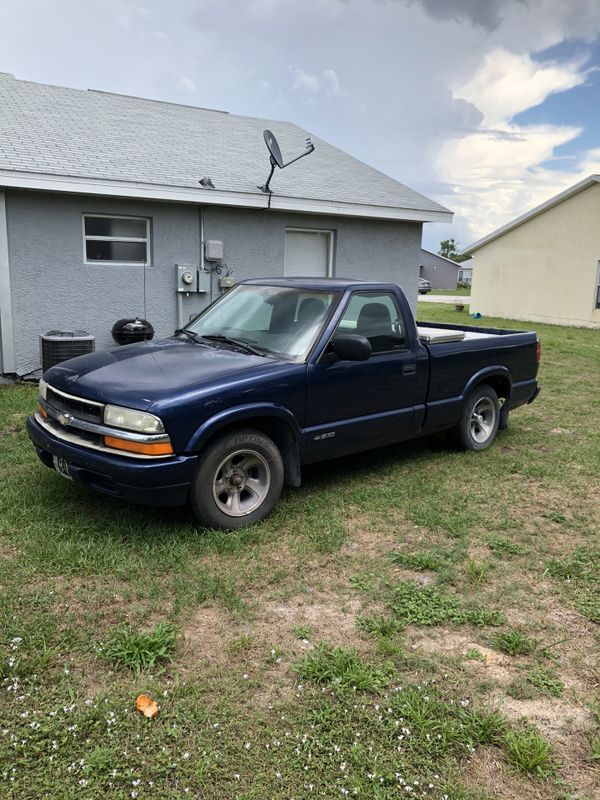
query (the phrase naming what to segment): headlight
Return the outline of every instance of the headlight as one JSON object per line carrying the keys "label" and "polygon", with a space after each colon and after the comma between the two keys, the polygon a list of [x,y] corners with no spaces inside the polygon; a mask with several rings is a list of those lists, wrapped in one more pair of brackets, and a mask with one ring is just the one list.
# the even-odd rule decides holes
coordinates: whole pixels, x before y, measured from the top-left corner
{"label": "headlight", "polygon": [[39,384],[39,394],[40,398],[46,400],[47,390],[47,383],[42,379],[40,379]]}
{"label": "headlight", "polygon": [[162,421],[157,417],[148,413],[129,409],[112,405],[106,405],[104,411],[104,423],[107,425],[141,433],[147,433],[151,434],[164,432],[164,427]]}

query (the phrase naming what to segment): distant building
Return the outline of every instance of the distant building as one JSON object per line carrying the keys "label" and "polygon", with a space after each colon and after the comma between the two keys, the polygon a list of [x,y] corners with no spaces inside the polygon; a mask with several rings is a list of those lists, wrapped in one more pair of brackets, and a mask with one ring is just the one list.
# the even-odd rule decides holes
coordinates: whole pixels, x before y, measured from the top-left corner
{"label": "distant building", "polygon": [[[145,315],[160,336],[169,335],[218,296],[234,281],[252,277],[283,276],[340,276],[400,283],[415,310],[423,223],[451,221],[453,215],[442,206],[314,136],[315,152],[285,170],[276,170],[268,194],[257,188],[265,183],[270,165],[262,131],[272,129],[288,159],[304,151],[307,132],[292,124],[96,91],[83,91],[18,80],[0,72],[0,373],[25,375],[40,368],[38,336],[52,329],[84,330],[95,336],[98,349],[112,346],[111,327],[117,319]],[[182,274],[194,284],[190,292],[179,283]]]}
{"label": "distant building", "polygon": [[485,315],[565,325],[600,328],[600,175],[592,175],[471,245],[463,252],[474,255],[476,266],[471,295],[470,310]]}
{"label": "distant building", "polygon": [[459,264],[458,277],[458,283],[460,284],[464,283],[470,286],[472,285],[472,281],[474,258],[469,258]]}
{"label": "distant building", "polygon": [[457,287],[458,271],[461,265],[449,259],[421,248],[420,268],[419,277],[429,280],[433,289],[454,289]]}

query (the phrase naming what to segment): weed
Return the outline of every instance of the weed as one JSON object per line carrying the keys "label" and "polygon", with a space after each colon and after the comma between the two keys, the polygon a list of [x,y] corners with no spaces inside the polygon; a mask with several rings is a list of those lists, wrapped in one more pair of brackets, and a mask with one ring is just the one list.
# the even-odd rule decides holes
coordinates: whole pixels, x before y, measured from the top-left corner
{"label": "weed", "polygon": [[583,547],[576,549],[570,556],[559,559],[552,559],[546,562],[546,570],[551,577],[567,580],[577,579],[588,580],[599,580],[598,567],[600,560],[600,550],[594,550]]}
{"label": "weed", "polygon": [[533,667],[526,675],[527,682],[542,695],[558,698],[562,696],[564,684],[553,669],[538,665]]}
{"label": "weed", "polygon": [[398,632],[400,626],[397,620],[392,617],[380,616],[359,616],[356,621],[358,628],[368,633],[380,637],[391,637]]}
{"label": "weed", "polygon": [[501,624],[503,620],[503,614],[478,607],[466,607],[453,595],[431,586],[422,586],[409,582],[398,583],[393,589],[391,607],[398,620],[404,625],[413,624],[424,626],[438,625],[446,623],[464,624],[469,623],[480,626]]}
{"label": "weed", "polygon": [[512,656],[521,655],[529,655],[534,652],[538,644],[538,641],[528,636],[522,631],[518,629],[510,629],[506,631],[499,632],[491,639],[492,645],[502,652]]}
{"label": "weed", "polygon": [[293,667],[303,680],[309,680],[322,685],[330,685],[342,691],[376,691],[387,685],[388,678],[384,670],[366,662],[361,658],[356,650],[340,647],[333,647],[322,642],[312,651],[305,656]]}
{"label": "weed", "polygon": [[466,657],[470,660],[475,660],[485,662],[486,656],[480,651],[475,648],[470,648],[466,653]]}
{"label": "weed", "polygon": [[281,664],[284,654],[284,652],[278,648],[272,647],[269,651],[266,658],[266,663],[270,665]]}
{"label": "weed", "polygon": [[558,524],[564,524],[566,521],[566,517],[561,513],[555,510],[550,510],[543,513],[542,516]]}
{"label": "weed", "polygon": [[465,563],[465,574],[468,581],[474,584],[479,584],[483,583],[490,569],[490,564],[488,563],[477,562],[470,560]]}
{"label": "weed", "polygon": [[255,643],[254,636],[251,634],[242,634],[229,641],[226,647],[227,651],[232,655],[234,655],[247,652],[253,648]]}
{"label": "weed", "polygon": [[593,622],[600,625],[600,588],[584,586],[578,586],[571,589],[571,594],[574,607],[584,616]]}
{"label": "weed", "polygon": [[523,731],[507,731],[504,735],[504,743],[506,750],[507,760],[521,772],[533,774],[542,777],[549,777],[557,770],[552,759],[552,747],[534,728]]}
{"label": "weed", "polygon": [[293,630],[295,637],[302,640],[309,640],[312,634],[311,629],[307,626],[296,626]]}
{"label": "weed", "polygon": [[516,542],[499,536],[494,536],[487,539],[488,546],[491,551],[496,554],[521,555],[525,555],[529,552],[528,549]]}
{"label": "weed", "polygon": [[590,743],[591,757],[592,761],[600,762],[600,734],[591,738]]}
{"label": "weed", "polygon": [[390,557],[393,563],[415,571],[438,571],[447,564],[447,560],[441,555],[433,551],[425,551],[414,553],[404,553],[402,552],[392,553]]}
{"label": "weed", "polygon": [[362,573],[362,574],[351,576],[349,580],[350,585],[352,588],[367,592],[371,591],[376,577],[374,573]]}
{"label": "weed", "polygon": [[176,643],[176,633],[174,629],[169,623],[161,622],[151,632],[137,632],[126,626],[119,627],[98,649],[103,658],[115,666],[130,668],[138,674],[143,670],[150,669],[162,662],[172,661]]}

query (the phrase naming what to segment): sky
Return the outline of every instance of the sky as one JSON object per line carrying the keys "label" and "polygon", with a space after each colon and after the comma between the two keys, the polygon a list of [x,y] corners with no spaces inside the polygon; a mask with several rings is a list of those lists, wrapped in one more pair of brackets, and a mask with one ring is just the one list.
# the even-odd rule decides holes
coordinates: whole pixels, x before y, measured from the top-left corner
{"label": "sky", "polygon": [[455,211],[454,223],[424,225],[424,247],[437,251],[441,239],[452,237],[463,247],[592,173],[600,173],[600,0],[180,0],[0,0],[0,69],[22,79],[65,86],[96,89],[224,110],[239,114],[293,122]]}

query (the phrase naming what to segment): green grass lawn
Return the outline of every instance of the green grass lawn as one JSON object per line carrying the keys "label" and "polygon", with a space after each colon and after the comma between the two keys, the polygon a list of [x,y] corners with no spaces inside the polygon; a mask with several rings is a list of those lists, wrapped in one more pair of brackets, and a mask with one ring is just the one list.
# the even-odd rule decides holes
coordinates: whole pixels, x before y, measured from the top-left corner
{"label": "green grass lawn", "polygon": [[443,289],[433,288],[430,294],[437,295],[464,296],[470,296],[470,288]]}
{"label": "green grass lawn", "polygon": [[[240,533],[197,530],[187,510],[156,510],[131,506],[84,491],[39,464],[23,428],[36,403],[34,387],[0,388],[0,798],[297,798],[511,798],[595,798],[600,790],[599,588],[600,474],[600,332],[538,325],[543,347],[539,401],[517,411],[492,447],[482,454],[456,452],[442,435],[307,468],[301,489],[287,490],[271,519]],[[419,304],[421,320],[468,323],[471,317],[448,306]],[[159,716],[148,720],[134,709],[141,692],[158,701]],[[486,318],[481,324],[526,328],[523,324]]]}

